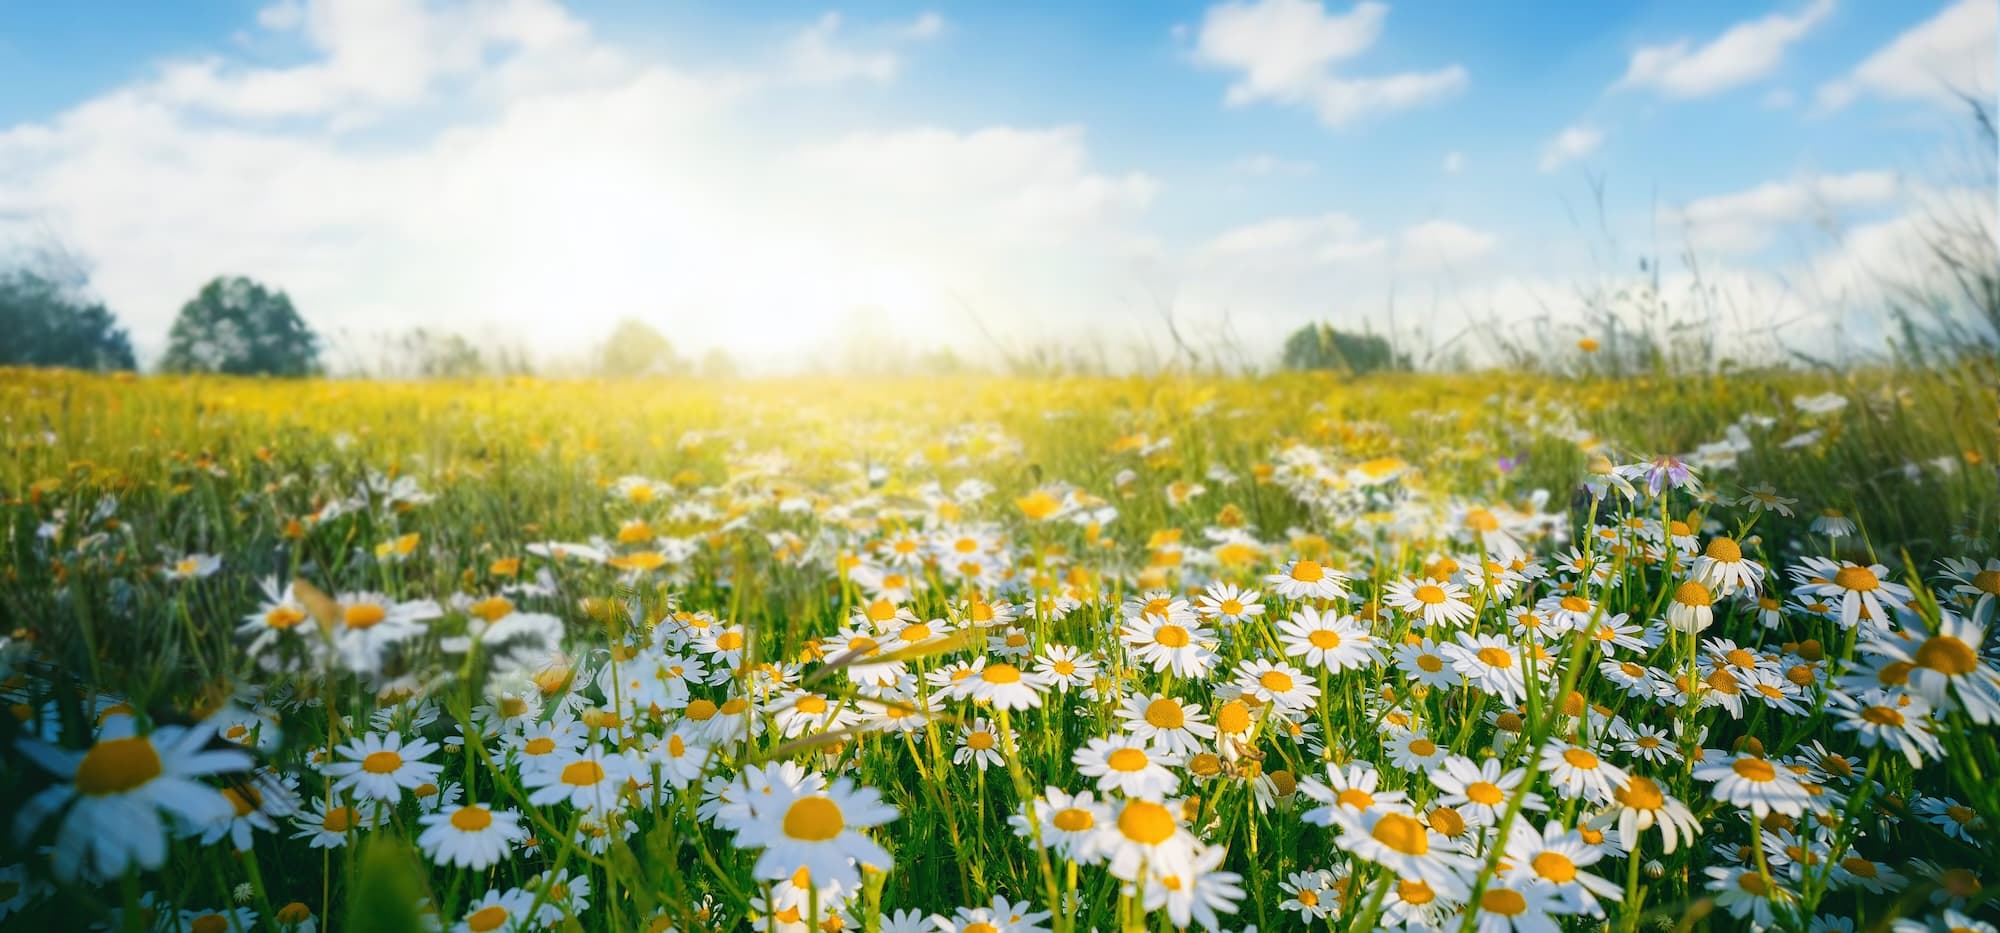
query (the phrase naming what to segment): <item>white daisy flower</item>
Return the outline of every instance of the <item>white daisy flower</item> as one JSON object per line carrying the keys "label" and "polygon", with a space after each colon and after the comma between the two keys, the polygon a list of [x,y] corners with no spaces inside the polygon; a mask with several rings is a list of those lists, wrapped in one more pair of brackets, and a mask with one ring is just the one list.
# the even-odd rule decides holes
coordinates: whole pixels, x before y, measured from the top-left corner
{"label": "white daisy flower", "polygon": [[1291,617],[1277,622],[1278,636],[1286,656],[1301,659],[1301,663],[1335,672],[1358,669],[1380,663],[1382,656],[1380,642],[1355,617],[1329,612],[1325,613],[1306,605]]}
{"label": "white daisy flower", "polygon": [[1695,766],[1692,775],[1696,780],[1714,782],[1713,796],[1717,799],[1748,810],[1760,819],[1774,812],[1796,817],[1812,802],[1812,797],[1798,777],[1788,768],[1770,761],[1762,756],[1745,752],[1734,757]]}
{"label": "white daisy flower", "polygon": [[350,792],[358,800],[400,802],[403,790],[413,790],[422,785],[434,783],[443,767],[423,760],[438,751],[439,745],[422,738],[406,740],[399,732],[369,734],[351,740],[335,749],[339,759],[322,767],[322,773],[332,780],[334,792]]}
{"label": "white daisy flower", "polygon": [[1346,574],[1310,559],[1301,558],[1283,566],[1280,570],[1265,577],[1265,582],[1279,595],[1293,600],[1316,599],[1336,600],[1345,598],[1348,594]]}
{"label": "white daisy flower", "polygon": [[1216,727],[1208,722],[1199,704],[1188,704],[1164,694],[1135,694],[1124,699],[1115,714],[1124,721],[1125,730],[1154,749],[1168,755],[1185,756],[1198,752],[1216,737]]}
{"label": "white daisy flower", "polygon": [[417,840],[418,847],[432,863],[479,870],[496,864],[509,856],[514,843],[526,835],[520,823],[520,814],[510,810],[492,810],[481,804],[471,803],[442,812],[421,816],[418,823],[424,827]]}
{"label": "white daisy flower", "polygon": [[755,877],[769,880],[790,879],[803,869],[815,884],[857,885],[860,879],[857,863],[887,872],[894,864],[887,851],[857,830],[885,824],[898,816],[895,808],[882,802],[875,789],[855,786],[844,776],[821,788],[796,787],[785,784],[772,785],[770,799],[754,808],[752,817],[738,829],[738,842],[746,847],[763,849],[754,866]]}
{"label": "white daisy flower", "polygon": [[74,751],[24,737],[17,747],[24,756],[49,773],[68,779],[35,793],[15,816],[16,830],[26,835],[60,812],[51,868],[60,880],[117,878],[131,868],[151,871],[165,863],[169,828],[162,814],[187,827],[204,827],[230,818],[235,809],[219,791],[196,780],[209,775],[249,770],[252,760],[241,751],[206,748],[215,728],[205,723],[190,727],[160,726],[147,735],[137,735],[130,716],[108,716],[95,742],[88,750]]}
{"label": "white daisy flower", "polygon": [[1136,737],[1121,736],[1110,738],[1093,738],[1072,754],[1072,761],[1083,776],[1097,779],[1097,790],[1109,792],[1115,790],[1134,798],[1162,800],[1179,788],[1179,777],[1169,768],[1180,766],[1178,757],[1166,753],[1149,751]]}

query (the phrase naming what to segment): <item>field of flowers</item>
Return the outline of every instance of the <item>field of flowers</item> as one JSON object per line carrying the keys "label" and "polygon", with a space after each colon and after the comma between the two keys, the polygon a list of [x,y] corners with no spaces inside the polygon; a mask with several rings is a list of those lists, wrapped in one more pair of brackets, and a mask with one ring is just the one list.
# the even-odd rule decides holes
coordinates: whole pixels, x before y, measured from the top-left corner
{"label": "field of flowers", "polygon": [[1989,930],[2000,915],[2000,571],[1995,372],[1973,368],[1612,380],[1510,375],[1234,379],[387,383],[110,377],[0,370],[0,760],[0,927],[8,930],[911,931],[1808,929]]}

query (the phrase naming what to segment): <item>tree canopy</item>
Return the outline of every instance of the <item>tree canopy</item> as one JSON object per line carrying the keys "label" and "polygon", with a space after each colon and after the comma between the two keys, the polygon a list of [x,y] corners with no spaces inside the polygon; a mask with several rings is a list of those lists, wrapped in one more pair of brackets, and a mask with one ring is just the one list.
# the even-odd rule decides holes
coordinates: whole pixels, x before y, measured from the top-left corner
{"label": "tree canopy", "polygon": [[80,288],[43,273],[17,270],[0,275],[0,365],[65,367],[94,370],[133,369],[136,364],[128,335],[103,303],[86,297]]}
{"label": "tree canopy", "polygon": [[1359,374],[1377,371],[1406,369],[1410,366],[1407,357],[1395,352],[1393,345],[1384,337],[1372,334],[1357,334],[1340,331],[1323,322],[1303,326],[1289,336],[1282,347],[1281,365],[1289,370],[1330,370]]}
{"label": "tree canopy", "polygon": [[597,370],[600,375],[622,377],[669,374],[683,367],[683,362],[677,355],[671,342],[654,328],[636,319],[626,318],[619,322],[601,346],[597,355]]}
{"label": "tree canopy", "polygon": [[182,307],[169,335],[169,343],[160,368],[172,372],[208,372],[241,375],[305,376],[319,371],[320,339],[294,308],[288,296],[244,277],[217,277]]}

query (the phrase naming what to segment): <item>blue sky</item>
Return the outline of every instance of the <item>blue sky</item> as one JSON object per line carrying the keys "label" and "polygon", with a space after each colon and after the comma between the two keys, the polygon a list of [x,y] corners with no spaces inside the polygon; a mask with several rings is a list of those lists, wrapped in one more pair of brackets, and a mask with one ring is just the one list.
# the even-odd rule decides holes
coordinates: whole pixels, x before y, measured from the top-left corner
{"label": "blue sky", "polygon": [[[1951,170],[1967,139],[1947,83],[1992,96],[1995,1],[1561,4],[1239,2],[1224,4],[667,4],[634,0],[422,3],[411,0],[245,2],[13,4],[0,24],[0,238],[56,238],[94,263],[97,288],[131,324],[143,350],[158,343],[177,304],[209,274],[240,271],[291,289],[310,320],[356,344],[414,321],[573,350],[622,314],[646,317],[686,342],[791,359],[859,330],[926,342],[966,341],[966,309],[1027,339],[1149,336],[1167,299],[1183,321],[1231,320],[1257,346],[1316,316],[1382,325],[1389,296],[1430,296],[1418,318],[1523,314],[1628,273],[1640,256],[1694,252],[1748,295],[1809,315],[1855,301],[1855,269],[1893,258],[1919,201],[1967,195]],[[551,315],[546,306],[574,299],[592,307]],[[217,202],[257,217],[218,219]]]}

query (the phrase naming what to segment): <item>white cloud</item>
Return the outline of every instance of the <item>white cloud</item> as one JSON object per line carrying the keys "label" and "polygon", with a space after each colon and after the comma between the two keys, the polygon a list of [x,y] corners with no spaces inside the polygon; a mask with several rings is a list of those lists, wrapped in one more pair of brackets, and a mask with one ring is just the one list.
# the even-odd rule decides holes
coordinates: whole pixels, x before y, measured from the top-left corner
{"label": "white cloud", "polygon": [[1228,266],[1257,265],[1302,267],[1378,260],[1393,257],[1395,264],[1405,269],[1434,269],[1460,265],[1491,255],[1500,240],[1495,235],[1453,221],[1436,219],[1408,226],[1394,237],[1371,233],[1354,217],[1341,211],[1316,215],[1272,218],[1230,229],[1208,241],[1203,251],[1211,263]]}
{"label": "white cloud", "polygon": [[925,11],[908,23],[897,30],[897,35],[905,39],[922,41],[936,38],[943,34],[947,27],[947,22],[944,17],[934,11]]}
{"label": "white cloud", "polygon": [[[551,354],[582,350],[625,314],[650,319],[686,348],[724,345],[775,367],[830,343],[857,308],[876,308],[901,337],[921,345],[960,338],[960,298],[1009,309],[1010,322],[1078,320],[1115,304],[1118,269],[1154,248],[1139,223],[1158,186],[1147,174],[1096,169],[1083,132],[1075,127],[923,128],[751,144],[740,102],[794,79],[780,54],[769,72],[704,74],[629,56],[547,2],[519,2],[368,18],[316,3],[303,13],[301,30],[345,21],[304,65],[260,70],[215,60],[191,93],[180,64],[77,105],[47,121],[0,129],[0,215],[51,230],[95,264],[94,287],[130,326],[143,356],[156,353],[179,304],[214,274],[247,274],[288,290],[308,320],[366,359],[371,353],[355,336],[422,325],[488,336]],[[420,107],[425,119],[418,132],[357,132],[355,115],[403,114]],[[375,85],[357,77],[343,57],[364,54],[396,81]],[[392,25],[414,29],[450,48],[375,35]],[[440,37],[437,16],[461,26],[459,38]]]}
{"label": "white cloud", "polygon": [[586,28],[559,7],[541,0],[514,0],[481,6],[431,6],[412,0],[366,0],[358,2],[283,3],[260,12],[260,23],[272,31],[302,30],[302,37],[317,57],[310,63],[286,67],[241,67],[216,57],[170,63],[144,92],[169,104],[235,117],[333,116],[347,122],[365,121],[380,112],[421,102],[442,80],[476,74],[496,52],[524,62],[573,53]]}
{"label": "white cloud", "polygon": [[786,46],[786,59],[789,72],[797,80],[810,83],[830,83],[854,79],[888,81],[897,75],[900,65],[898,57],[889,51],[859,51],[842,46],[839,41],[843,19],[838,12],[827,12],[817,21],[794,36]]}
{"label": "white cloud", "polygon": [[1321,263],[1346,262],[1378,256],[1387,251],[1388,243],[1384,238],[1364,236],[1361,223],[1346,213],[1334,212],[1315,216],[1274,218],[1230,229],[1212,239],[1204,249],[1209,256],[1286,263]]}
{"label": "white cloud", "polygon": [[295,28],[304,21],[304,7],[300,0],[281,0],[258,11],[257,18],[258,24],[266,29],[274,31],[287,31]]}
{"label": "white cloud", "polygon": [[1225,103],[1234,107],[1262,101],[1311,106],[1325,125],[1337,127],[1369,115],[1405,109],[1439,100],[1459,91],[1467,84],[1467,72],[1458,64],[1435,70],[1353,78],[1335,73],[1334,66],[1367,51],[1379,40],[1388,9],[1382,2],[1362,2],[1344,15],[1330,15],[1318,0],[1261,0],[1220,4],[1207,9],[1196,41],[1195,60],[1201,64],[1242,73],[1226,92]]}
{"label": "white cloud", "polygon": [[1906,31],[1859,64],[1849,75],[1822,85],[1815,95],[1816,108],[1822,112],[1841,108],[1863,93],[1890,99],[1958,103],[1960,93],[1990,100],[1995,90],[1996,32],[2000,32],[2000,5],[1991,0],[1961,0]]}
{"label": "white cloud", "polygon": [[1448,174],[1457,174],[1463,170],[1465,163],[1465,159],[1462,153],[1457,151],[1452,151],[1445,156],[1443,162],[1443,170]]}
{"label": "white cloud", "polygon": [[808,147],[788,159],[789,176],[813,180],[819,207],[832,217],[878,213],[884,223],[876,229],[914,243],[940,235],[940,217],[957,232],[943,235],[1018,244],[1056,244],[1094,231],[1107,219],[1144,210],[1158,189],[1155,180],[1141,172],[1112,176],[1091,172],[1082,128],[1026,129],[999,127],[964,133],[931,127],[880,133],[859,133]]}
{"label": "white cloud", "polygon": [[1696,48],[1686,39],[1663,45],[1643,47],[1634,53],[1618,86],[1649,87],[1671,97],[1689,98],[1709,95],[1762,78],[1780,66],[1789,47],[1806,35],[1833,12],[1834,0],[1814,0],[1794,14],[1773,13],[1758,19],[1737,23],[1714,39]]}
{"label": "white cloud", "polygon": [[1689,245],[1701,253],[1750,254],[1766,249],[1783,230],[1812,222],[1828,232],[1836,228],[1846,211],[1893,204],[1903,192],[1903,186],[1896,174],[1879,170],[1835,175],[1821,175],[1768,183],[1743,191],[1697,199],[1681,207],[1662,211],[1662,221],[1679,230]]}
{"label": "white cloud", "polygon": [[1308,160],[1292,160],[1268,154],[1256,154],[1237,159],[1229,165],[1229,170],[1236,174],[1254,176],[1271,176],[1302,177],[1312,175],[1317,169],[1316,164]]}
{"label": "white cloud", "polygon": [[1542,172],[1552,172],[1570,162],[1587,157],[1596,151],[1602,144],[1604,137],[1601,131],[1585,125],[1576,125],[1565,128],[1545,146],[1540,158],[1539,167]]}
{"label": "white cloud", "polygon": [[1456,266],[1482,258],[1492,253],[1499,241],[1496,235],[1448,220],[1431,220],[1406,228],[1401,235],[1402,254],[1409,262],[1420,265]]}

